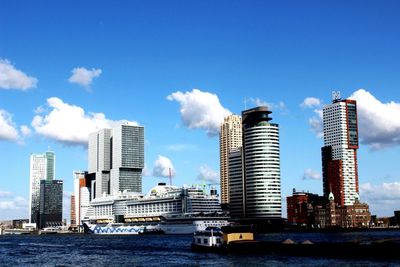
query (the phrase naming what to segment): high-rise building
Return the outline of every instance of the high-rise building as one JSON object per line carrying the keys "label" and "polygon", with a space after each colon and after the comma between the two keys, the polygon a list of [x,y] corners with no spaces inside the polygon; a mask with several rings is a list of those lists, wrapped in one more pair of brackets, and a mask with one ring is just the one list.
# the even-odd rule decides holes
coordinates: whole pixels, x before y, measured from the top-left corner
{"label": "high-rise building", "polygon": [[71,194],[70,211],[70,222],[71,226],[76,226],[76,220],[75,205],[76,207],[75,201],[75,197],[74,193]]}
{"label": "high-rise building", "polygon": [[234,218],[243,217],[244,211],[244,197],[243,176],[242,153],[242,149],[241,147],[230,151],[229,156],[229,169],[228,173],[229,179],[229,188],[230,210],[230,215]]}
{"label": "high-rise building", "polygon": [[266,219],[281,219],[281,193],[280,170],[280,156],[279,133],[279,125],[269,121],[273,119],[268,116],[272,113],[266,106],[262,106],[251,109],[242,112],[243,146],[242,150],[244,182],[244,196],[245,202],[244,216],[248,218]]}
{"label": "high-rise building", "polygon": [[73,175],[74,181],[74,185],[75,205],[71,207],[71,211],[73,208],[75,213],[76,219],[76,224],[77,226],[81,225],[81,221],[85,216],[90,204],[92,194],[91,191],[93,176],[95,175],[89,175],[88,172],[80,171],[74,171]]}
{"label": "high-rise building", "polygon": [[105,193],[106,194],[110,194],[110,180],[111,158],[111,137],[112,133],[111,129],[102,129],[97,132],[90,134],[89,136],[88,153],[89,173],[94,173],[96,178],[96,197],[98,197]]}
{"label": "high-rise building", "polygon": [[40,180],[53,180],[55,176],[55,156],[54,152],[48,151],[42,154],[31,154],[30,159],[30,182],[29,205],[29,217],[30,223],[39,223],[40,201]]}
{"label": "high-rise building", "polygon": [[272,112],[266,107],[257,107],[242,112],[242,148],[231,150],[228,156],[229,195],[231,216],[234,218],[261,219],[281,219],[281,197],[280,172],[279,124],[270,123],[271,118],[269,116]]}
{"label": "high-rise building", "polygon": [[60,226],[62,225],[62,210],[63,204],[62,206],[63,194],[63,180],[40,180],[40,207],[39,224],[39,228],[51,227]]}
{"label": "high-rise building", "polygon": [[110,183],[112,193],[121,191],[138,192],[142,192],[142,170],[144,167],[144,127],[140,126],[135,126],[127,124],[123,124],[117,126],[112,129],[112,159]]}
{"label": "high-rise building", "polygon": [[142,170],[144,167],[144,127],[133,125],[129,123],[125,123],[120,125],[116,126],[111,129],[103,129],[97,132],[90,134],[89,139],[89,146],[88,150],[89,154],[89,174],[95,174],[96,194],[95,199],[105,194],[114,194],[120,191],[141,192],[142,188]]}
{"label": "high-rise building", "polygon": [[335,202],[341,206],[351,205],[359,198],[357,158],[358,140],[357,112],[356,101],[354,100],[335,98],[331,104],[326,105],[323,109],[324,148],[322,146],[322,159],[323,187],[324,197],[328,199],[329,194],[333,192]]}
{"label": "high-rise building", "polygon": [[220,176],[221,198],[221,203],[230,203],[229,194],[229,174],[228,176],[229,168],[229,153],[233,150],[238,148],[242,146],[242,134],[241,117],[237,115],[230,115],[224,118],[224,122],[220,124]]}

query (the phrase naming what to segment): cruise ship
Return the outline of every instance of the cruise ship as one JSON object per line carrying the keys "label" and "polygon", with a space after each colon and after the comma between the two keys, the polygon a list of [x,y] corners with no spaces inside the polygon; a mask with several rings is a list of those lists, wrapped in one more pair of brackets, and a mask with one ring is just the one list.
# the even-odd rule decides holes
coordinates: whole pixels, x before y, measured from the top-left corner
{"label": "cruise ship", "polygon": [[126,192],[111,196],[105,196],[97,198],[91,201],[89,209],[83,221],[86,232],[97,234],[137,234],[161,232],[168,234],[191,234],[196,231],[200,231],[204,230],[208,227],[220,227],[228,225],[228,215],[222,211],[215,189],[211,189],[208,195],[203,188],[193,186],[180,188],[175,186],[166,185],[165,183],[160,183],[149,191],[146,195],[140,193]]}

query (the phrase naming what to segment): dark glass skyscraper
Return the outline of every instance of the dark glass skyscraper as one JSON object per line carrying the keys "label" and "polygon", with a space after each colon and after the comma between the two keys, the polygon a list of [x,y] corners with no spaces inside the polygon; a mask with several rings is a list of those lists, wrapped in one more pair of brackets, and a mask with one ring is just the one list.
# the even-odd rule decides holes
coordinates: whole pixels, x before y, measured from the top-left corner
{"label": "dark glass skyscraper", "polygon": [[63,180],[40,180],[40,205],[39,228],[51,227],[56,226],[62,226],[62,210],[63,204],[62,206],[63,194]]}

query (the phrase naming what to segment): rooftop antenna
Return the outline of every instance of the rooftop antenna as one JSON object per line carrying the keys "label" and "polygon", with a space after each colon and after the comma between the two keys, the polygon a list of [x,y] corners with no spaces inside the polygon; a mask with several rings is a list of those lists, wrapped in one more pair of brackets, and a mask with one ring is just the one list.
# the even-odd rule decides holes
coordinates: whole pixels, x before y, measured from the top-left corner
{"label": "rooftop antenna", "polygon": [[336,102],[340,100],[341,100],[341,95],[340,91],[332,91],[332,102]]}

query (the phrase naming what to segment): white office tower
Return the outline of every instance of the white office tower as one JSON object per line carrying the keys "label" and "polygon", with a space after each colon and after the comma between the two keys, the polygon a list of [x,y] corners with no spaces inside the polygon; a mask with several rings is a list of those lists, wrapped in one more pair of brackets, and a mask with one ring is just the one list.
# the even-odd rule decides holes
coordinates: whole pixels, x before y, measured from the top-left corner
{"label": "white office tower", "polygon": [[238,148],[242,146],[242,132],[241,117],[237,115],[230,115],[224,118],[224,122],[220,124],[220,176],[221,198],[221,203],[230,203],[229,190],[229,174],[228,176],[229,168],[229,153],[233,150]]}
{"label": "white office tower", "polygon": [[142,192],[142,170],[144,167],[144,127],[127,124],[123,124],[112,128],[112,162],[110,183],[111,187],[111,193],[115,194],[117,192],[122,191],[135,192]]}
{"label": "white office tower", "polygon": [[89,135],[88,155],[89,166],[88,170],[89,174],[95,173],[96,184],[95,189],[96,194],[96,198],[104,194],[110,194],[110,180],[111,158],[111,137],[112,129],[102,129],[97,132],[93,133]]}
{"label": "white office tower", "polygon": [[328,197],[331,192],[334,196],[335,202],[341,206],[353,205],[354,201],[359,198],[358,191],[358,180],[357,159],[358,139],[356,100],[342,100],[338,97],[333,100],[333,103],[328,105],[323,108],[324,145],[322,149],[323,182],[324,196]]}
{"label": "white office tower", "polygon": [[257,107],[242,112],[243,142],[244,183],[245,199],[245,217],[258,219],[267,218],[276,219],[281,218],[281,193],[280,170],[279,124],[270,123],[271,118],[269,116],[272,112],[266,107]]}
{"label": "white office tower", "polygon": [[110,129],[103,129],[95,133],[90,134],[89,139],[89,174],[95,173],[96,186],[95,193],[95,199],[105,194],[115,194],[120,191],[141,192],[142,188],[142,170],[144,167],[144,127],[133,125],[129,123],[125,123]]}
{"label": "white office tower", "polygon": [[31,154],[30,159],[30,182],[29,205],[29,219],[30,223],[39,223],[40,201],[40,180],[54,180],[55,174],[55,156],[54,152],[48,151],[43,154]]}
{"label": "white office tower", "polygon": [[73,175],[74,181],[75,207],[70,207],[75,209],[76,225],[79,225],[78,226],[82,224],[82,219],[85,215],[89,207],[90,201],[90,191],[89,193],[90,184],[87,183],[91,181],[86,177],[86,173],[82,171],[74,171]]}

